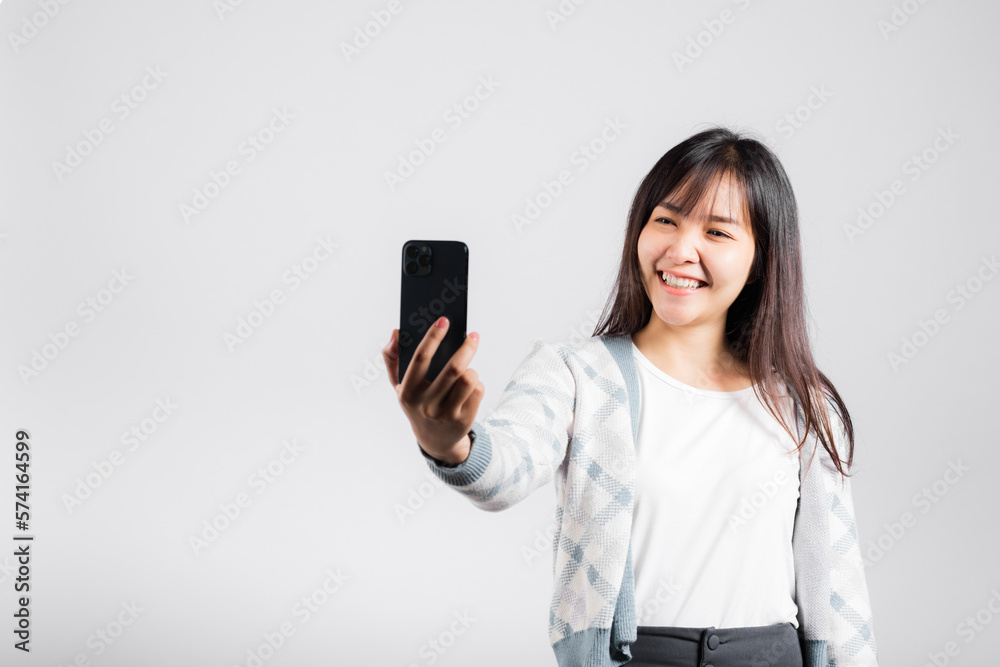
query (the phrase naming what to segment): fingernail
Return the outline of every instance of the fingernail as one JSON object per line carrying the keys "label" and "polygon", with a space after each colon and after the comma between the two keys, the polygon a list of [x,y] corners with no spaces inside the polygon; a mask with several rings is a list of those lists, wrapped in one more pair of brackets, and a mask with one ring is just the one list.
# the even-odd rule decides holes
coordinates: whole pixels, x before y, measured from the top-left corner
{"label": "fingernail", "polygon": [[440,328],[444,328],[446,327],[448,323],[448,319],[446,317],[442,316],[437,320],[436,325],[436,326]]}
{"label": "fingernail", "polygon": [[478,343],[479,339],[479,335],[477,332],[473,332],[468,336],[473,339]]}

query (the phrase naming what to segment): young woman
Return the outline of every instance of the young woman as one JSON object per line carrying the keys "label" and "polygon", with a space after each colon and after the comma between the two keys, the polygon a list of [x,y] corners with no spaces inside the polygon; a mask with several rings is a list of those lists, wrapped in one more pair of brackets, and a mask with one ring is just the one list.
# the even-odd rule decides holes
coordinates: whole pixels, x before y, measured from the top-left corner
{"label": "young woman", "polygon": [[425,459],[434,473],[485,511],[508,508],[553,478],[557,497],[553,566],[556,583],[550,612],[550,640],[560,666],[608,665],[704,667],[878,665],[873,626],[847,471],[853,460],[853,426],[847,409],[832,383],[815,365],[808,343],[796,201],[784,168],[763,144],[720,127],[693,135],[664,154],[641,182],[630,209],[618,279],[593,336],[585,341],[553,343],[537,339],[488,418],[476,418],[485,388],[468,364],[478,347],[478,335],[472,333],[433,384],[423,378],[448,322],[443,318],[425,334],[401,383],[396,385],[397,329],[383,352],[389,376]]}

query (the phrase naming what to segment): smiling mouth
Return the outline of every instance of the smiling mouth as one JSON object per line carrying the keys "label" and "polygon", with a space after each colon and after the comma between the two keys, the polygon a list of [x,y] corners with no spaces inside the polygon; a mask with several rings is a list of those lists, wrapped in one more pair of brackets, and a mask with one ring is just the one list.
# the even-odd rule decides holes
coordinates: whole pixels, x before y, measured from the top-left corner
{"label": "smiling mouth", "polygon": [[657,273],[662,283],[678,289],[699,289],[708,285],[706,282],[692,279],[682,279],[676,278],[661,271]]}

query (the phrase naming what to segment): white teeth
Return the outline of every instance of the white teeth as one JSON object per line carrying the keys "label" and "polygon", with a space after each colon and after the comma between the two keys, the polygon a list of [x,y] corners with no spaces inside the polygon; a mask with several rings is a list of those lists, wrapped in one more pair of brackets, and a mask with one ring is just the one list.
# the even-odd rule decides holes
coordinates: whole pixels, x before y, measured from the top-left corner
{"label": "white teeth", "polygon": [[703,285],[700,281],[688,279],[680,279],[661,271],[661,279],[664,283],[673,287],[682,288],[698,288]]}

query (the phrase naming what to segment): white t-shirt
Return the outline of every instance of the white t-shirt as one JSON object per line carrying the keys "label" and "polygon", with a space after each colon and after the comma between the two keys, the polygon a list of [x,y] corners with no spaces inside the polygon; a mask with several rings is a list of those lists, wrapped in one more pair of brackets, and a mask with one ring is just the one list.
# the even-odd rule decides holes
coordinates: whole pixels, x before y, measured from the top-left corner
{"label": "white t-shirt", "polygon": [[[641,395],[632,540],[637,625],[723,628],[770,625],[790,621],[797,629],[792,532],[799,491],[799,458],[794,441],[755,396],[753,387],[727,392],[702,389],[683,384],[656,367],[633,343]],[[785,415],[791,415],[791,397],[783,390]],[[794,432],[794,418],[788,423]]]}

